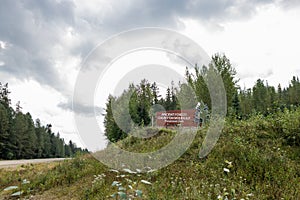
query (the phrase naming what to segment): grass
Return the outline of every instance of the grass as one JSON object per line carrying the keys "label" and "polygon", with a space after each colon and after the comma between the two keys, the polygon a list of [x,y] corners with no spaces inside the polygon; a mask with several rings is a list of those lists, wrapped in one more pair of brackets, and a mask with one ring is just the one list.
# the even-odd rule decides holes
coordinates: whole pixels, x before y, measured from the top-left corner
{"label": "grass", "polygon": [[[297,142],[300,131],[300,110],[292,111],[288,111],[268,117],[256,116],[244,121],[232,120],[228,121],[218,142],[211,153],[204,159],[199,159],[198,155],[205,133],[205,129],[198,132],[191,146],[180,158],[170,165],[162,169],[149,173],[136,174],[113,170],[108,168],[96,160],[91,155],[77,156],[75,159],[57,163],[46,164],[28,165],[14,169],[0,169],[0,195],[2,199],[9,199],[11,193],[20,189],[4,193],[3,188],[12,185],[20,185],[20,181],[27,179],[30,183],[22,186],[23,193],[21,198],[40,199],[152,199],[288,199],[300,199],[300,146]],[[172,140],[176,132],[173,130],[161,129],[157,135],[146,139],[140,139],[129,137],[118,143],[119,147],[135,152],[149,152],[160,148]]]}

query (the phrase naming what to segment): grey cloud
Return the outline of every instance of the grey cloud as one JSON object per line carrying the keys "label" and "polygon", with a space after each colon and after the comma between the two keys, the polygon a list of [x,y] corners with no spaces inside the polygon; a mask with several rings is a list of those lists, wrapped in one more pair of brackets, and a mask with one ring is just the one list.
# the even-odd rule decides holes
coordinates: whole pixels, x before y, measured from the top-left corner
{"label": "grey cloud", "polygon": [[73,2],[69,0],[58,1],[48,0],[41,0],[43,1],[37,0],[25,0],[23,5],[25,9],[29,10],[40,18],[44,18],[42,19],[47,22],[56,24],[62,22],[63,24],[67,23],[69,24],[73,24],[74,22],[74,10],[75,6]]}
{"label": "grey cloud", "polygon": [[[110,9],[103,14],[95,15],[85,12],[79,16],[77,12],[80,5],[77,1],[65,0],[60,1],[46,0],[23,0],[18,1],[2,0],[0,8],[0,40],[8,43],[9,47],[6,49],[1,48],[0,60],[6,65],[1,66],[0,72],[9,74],[20,79],[27,79],[32,78],[59,91],[64,91],[66,86],[63,76],[54,66],[55,58],[53,55],[54,45],[63,45],[66,26],[67,27],[71,26],[78,35],[79,43],[66,50],[70,54],[84,57],[97,43],[111,35],[120,31],[138,27],[148,26],[152,26],[177,29],[180,25],[178,19],[181,18],[193,18],[201,21],[205,23],[214,23],[215,25],[207,27],[216,27],[220,29],[219,23],[228,20],[235,20],[249,17],[254,13],[257,6],[278,2],[275,0],[251,0],[247,1],[225,0],[188,0],[184,1],[180,0],[125,0],[121,2],[116,0],[110,0],[109,5]],[[289,0],[291,1],[282,1],[277,5],[284,6],[297,4],[298,1]],[[95,2],[95,6],[101,7],[101,4]]]}
{"label": "grey cloud", "polygon": [[97,116],[101,115],[106,111],[103,108],[95,106],[86,105],[76,102],[70,102],[64,103],[66,102],[60,102],[57,106],[65,110],[75,112],[77,114],[90,117],[90,116],[94,116],[96,114]]}
{"label": "grey cloud", "polygon": [[278,4],[283,8],[286,9],[290,10],[288,9],[294,9],[292,8],[299,7],[300,5],[300,1],[298,0],[280,0]]}
{"label": "grey cloud", "polygon": [[34,79],[41,83],[54,88],[59,91],[62,90],[65,83],[60,76],[54,66],[54,59],[52,54],[54,45],[59,43],[61,39],[60,38],[66,25],[72,23],[73,9],[72,4],[67,2],[57,3],[57,1],[36,1],[32,0],[26,1],[14,1],[4,0],[1,2],[0,13],[0,40],[8,43],[9,47],[3,51],[0,58],[6,65],[0,69],[8,74],[12,74],[15,78],[24,79]]}
{"label": "grey cloud", "polygon": [[124,1],[128,3],[126,7],[119,1],[111,1],[113,10],[118,11],[106,15],[102,21],[102,26],[110,26],[111,29],[118,31],[131,28],[145,26],[157,26],[162,27],[177,28],[178,24],[178,17],[187,18],[192,18],[204,21],[215,21],[220,22],[228,20],[234,20],[251,16],[254,13],[257,6],[274,2],[274,0],[256,0],[242,1],[242,2],[234,0],[189,0],[185,1],[179,0],[150,0],[152,1],[144,0],[134,0],[132,1]]}

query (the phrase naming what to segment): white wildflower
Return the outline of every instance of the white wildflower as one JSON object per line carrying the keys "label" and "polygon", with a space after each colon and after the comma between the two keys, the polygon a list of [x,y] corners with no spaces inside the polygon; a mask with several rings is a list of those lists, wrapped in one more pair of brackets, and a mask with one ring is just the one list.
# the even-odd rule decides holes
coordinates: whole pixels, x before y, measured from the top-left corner
{"label": "white wildflower", "polygon": [[114,169],[110,169],[109,171],[119,173],[119,171]]}
{"label": "white wildflower", "polygon": [[151,185],[151,183],[145,180],[141,180],[142,183],[146,184]]}
{"label": "white wildflower", "polygon": [[137,173],[129,169],[126,168],[122,170],[131,174],[135,174]]}
{"label": "white wildflower", "polygon": [[139,173],[143,172],[141,171],[143,170],[137,169],[135,170]]}
{"label": "white wildflower", "polygon": [[229,173],[231,171],[227,168],[223,168],[223,171],[227,173]]}

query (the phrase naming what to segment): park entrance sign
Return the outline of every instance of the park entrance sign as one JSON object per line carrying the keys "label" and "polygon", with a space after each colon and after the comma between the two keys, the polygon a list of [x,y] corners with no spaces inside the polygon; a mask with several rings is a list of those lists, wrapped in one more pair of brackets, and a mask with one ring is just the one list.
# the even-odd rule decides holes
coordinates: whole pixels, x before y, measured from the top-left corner
{"label": "park entrance sign", "polygon": [[188,127],[196,127],[200,124],[196,121],[195,120],[195,115],[196,111],[195,109],[191,109],[189,110],[173,110],[157,112],[156,115],[156,126],[161,127],[177,126]]}

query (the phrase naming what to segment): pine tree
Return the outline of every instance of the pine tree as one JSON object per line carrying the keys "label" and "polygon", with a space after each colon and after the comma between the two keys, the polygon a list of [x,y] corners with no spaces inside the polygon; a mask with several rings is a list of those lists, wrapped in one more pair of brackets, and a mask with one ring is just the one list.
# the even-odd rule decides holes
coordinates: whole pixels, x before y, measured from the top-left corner
{"label": "pine tree", "polygon": [[186,78],[189,85],[194,91],[194,94],[195,92],[197,102],[203,102],[211,108],[211,103],[210,94],[207,85],[205,81],[205,77],[206,77],[208,72],[208,68],[205,66],[204,65],[201,69],[196,65],[195,64],[194,71],[195,71],[194,74],[191,74],[186,68]]}
{"label": "pine tree", "polygon": [[38,158],[42,158],[44,146],[45,145],[44,142],[45,128],[41,126],[41,123],[39,119],[36,119],[35,127],[35,131],[37,139],[36,153],[36,157]]}
{"label": "pine tree", "polygon": [[264,84],[264,81],[260,79],[258,79],[252,90],[253,90],[253,100],[255,111],[264,114],[268,113],[267,112],[268,105],[267,94],[267,88]]}
{"label": "pine tree", "polygon": [[171,83],[171,103],[170,110],[176,110],[178,107],[178,98],[177,100],[174,84],[173,80]]}
{"label": "pine tree", "polygon": [[159,89],[155,81],[151,86],[153,99],[152,105],[157,104],[159,103],[159,99],[161,96],[159,94]]}
{"label": "pine tree", "polygon": [[7,157],[9,153],[9,144],[8,146],[9,138],[9,115],[7,109],[4,105],[0,103],[0,158],[7,158]]}
{"label": "pine tree", "polygon": [[26,150],[25,151],[26,146],[24,146],[25,140],[27,140],[27,133],[26,135],[27,123],[25,117],[21,112],[17,113],[14,119],[13,120],[13,124],[11,132],[9,139],[9,141],[11,145],[11,149],[14,156],[14,158],[19,159],[24,158],[24,157]]}
{"label": "pine tree", "polygon": [[170,88],[168,86],[166,93],[166,97],[164,102],[164,106],[165,110],[169,111],[167,110],[172,110],[172,97]]}
{"label": "pine tree", "polygon": [[176,94],[178,101],[179,107],[181,110],[188,109],[194,109],[197,103],[197,102],[195,94],[193,90],[188,84],[184,83],[179,83],[179,87],[176,92]]}
{"label": "pine tree", "polygon": [[126,136],[125,134],[119,127],[115,121],[112,109],[112,106],[115,102],[116,101],[114,97],[110,95],[108,98],[108,101],[106,105],[106,113],[104,121],[105,130],[105,134],[109,141],[113,142],[117,142],[118,140],[122,139]]}
{"label": "pine tree", "polygon": [[229,59],[223,54],[224,55],[219,54],[215,54],[212,58],[212,61],[209,66],[210,68],[214,68],[218,74],[220,74],[222,78],[226,92],[227,102],[227,107],[228,109],[232,108],[233,101],[237,92],[237,84],[238,80],[236,80],[236,71],[231,64]]}
{"label": "pine tree", "polygon": [[238,93],[237,91],[234,95],[232,103],[232,107],[234,112],[234,116],[238,119],[242,118],[241,117],[241,109],[239,97]]}
{"label": "pine tree", "polygon": [[25,150],[24,148],[24,153],[23,157],[28,158],[35,158],[36,156],[37,143],[37,139],[35,131],[34,123],[30,114],[31,113],[26,113],[25,117],[26,123],[26,127],[27,127],[24,138],[23,139],[23,143]]}
{"label": "pine tree", "polygon": [[137,89],[138,95],[138,112],[140,120],[139,125],[149,125],[151,121],[149,113],[153,100],[152,99],[152,95],[150,85],[147,80],[143,79],[145,80],[140,81],[142,82],[138,85]]}
{"label": "pine tree", "polygon": [[51,124],[47,124],[44,130],[44,140],[43,144],[44,142],[43,155],[42,153],[43,158],[47,158],[51,157],[51,141],[50,137],[52,133],[51,129],[52,125]]}

